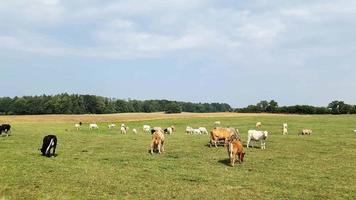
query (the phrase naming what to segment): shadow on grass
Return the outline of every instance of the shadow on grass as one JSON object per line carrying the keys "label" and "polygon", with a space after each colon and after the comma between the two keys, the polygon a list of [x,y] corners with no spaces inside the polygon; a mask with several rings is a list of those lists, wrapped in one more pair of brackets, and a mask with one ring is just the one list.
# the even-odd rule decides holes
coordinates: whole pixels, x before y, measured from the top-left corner
{"label": "shadow on grass", "polygon": [[231,167],[230,163],[230,159],[222,159],[224,160],[219,160],[218,163],[225,164],[223,165],[230,166]]}

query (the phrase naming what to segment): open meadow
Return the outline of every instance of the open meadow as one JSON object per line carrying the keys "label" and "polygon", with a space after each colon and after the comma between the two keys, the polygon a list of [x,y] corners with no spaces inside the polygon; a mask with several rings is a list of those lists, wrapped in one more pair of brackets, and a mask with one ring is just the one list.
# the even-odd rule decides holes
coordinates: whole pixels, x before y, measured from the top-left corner
{"label": "open meadow", "polygon": [[[356,132],[356,115],[342,115],[338,116],[326,115],[284,115],[227,113],[207,114],[181,114],[167,115],[159,113],[147,114],[85,115],[19,116],[0,116],[0,123],[12,123],[12,133],[11,137],[0,137],[0,199],[171,199],[356,199]],[[223,126],[231,126],[239,129],[244,145],[246,145],[247,131],[255,128],[256,121],[262,121],[262,130],[270,131],[265,150],[258,149],[260,143],[255,143],[255,148],[245,148],[246,155],[243,163],[230,167],[228,163],[228,155],[225,147],[213,148],[208,147],[209,135],[185,135],[186,126],[198,127],[203,126],[211,131],[214,121],[221,121]],[[178,130],[171,135],[166,135],[165,151],[162,155],[148,153],[151,135],[141,131],[144,124],[163,127],[175,125]],[[49,134],[56,134],[58,139],[57,156],[49,158],[41,156],[39,150],[43,137]],[[312,136],[298,136],[297,133],[303,128],[309,128],[313,130]],[[119,127],[122,122],[131,128],[127,135],[120,134]],[[96,122],[101,129],[88,131],[88,123]],[[283,122],[287,122],[289,135],[281,135]],[[74,124],[80,121],[84,123],[79,132],[74,128]],[[112,122],[118,126],[110,131],[107,126]],[[139,130],[138,134],[132,134],[133,127]]]}

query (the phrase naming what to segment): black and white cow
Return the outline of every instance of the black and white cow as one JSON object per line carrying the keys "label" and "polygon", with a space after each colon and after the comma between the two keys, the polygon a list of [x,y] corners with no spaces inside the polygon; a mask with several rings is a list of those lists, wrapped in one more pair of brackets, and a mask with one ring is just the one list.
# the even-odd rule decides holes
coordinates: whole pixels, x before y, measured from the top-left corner
{"label": "black and white cow", "polygon": [[53,147],[53,151],[52,156],[55,156],[55,152],[57,144],[57,137],[54,135],[48,135],[44,137],[43,140],[42,148],[39,150],[41,151],[43,156],[51,157],[51,152],[50,152]]}
{"label": "black and white cow", "polygon": [[11,132],[11,125],[9,124],[2,124],[0,127],[0,136],[3,132],[4,133],[7,135],[9,135]]}

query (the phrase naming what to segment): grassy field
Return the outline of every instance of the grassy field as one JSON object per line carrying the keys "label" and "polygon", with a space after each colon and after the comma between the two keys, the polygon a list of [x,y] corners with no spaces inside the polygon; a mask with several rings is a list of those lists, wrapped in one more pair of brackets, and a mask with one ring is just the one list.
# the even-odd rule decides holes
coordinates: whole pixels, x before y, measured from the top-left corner
{"label": "grassy field", "polygon": [[[356,199],[356,133],[351,131],[356,128],[356,116],[312,116],[282,115],[198,114],[169,115],[157,114],[131,114],[127,115],[55,116],[22,116],[14,117],[0,116],[0,123],[9,122],[13,125],[12,137],[0,137],[0,199],[207,199]],[[257,148],[246,150],[245,163],[233,167],[229,166],[226,148],[208,148],[208,135],[186,135],[184,131],[187,124],[194,127],[203,126],[211,129],[215,120],[221,121],[224,126],[231,126],[239,129],[245,145],[248,129],[254,128],[256,121],[263,122],[262,129],[270,132],[265,151]],[[174,124],[178,131],[166,138],[166,153],[149,155],[150,135],[142,133],[142,124],[165,127]],[[42,157],[37,149],[41,146],[43,136],[53,132],[58,138],[57,157],[53,158]],[[134,135],[131,131],[126,135],[120,134],[118,128],[109,131],[107,126],[112,121],[118,125],[124,122],[131,128],[139,128],[139,135]],[[100,127],[100,131],[89,131],[86,123],[79,132],[75,130],[74,125],[79,120],[90,122],[96,121]],[[297,136],[297,132],[303,128],[313,128],[313,136]],[[282,122],[287,122],[289,127],[289,135],[285,136],[281,135]]]}

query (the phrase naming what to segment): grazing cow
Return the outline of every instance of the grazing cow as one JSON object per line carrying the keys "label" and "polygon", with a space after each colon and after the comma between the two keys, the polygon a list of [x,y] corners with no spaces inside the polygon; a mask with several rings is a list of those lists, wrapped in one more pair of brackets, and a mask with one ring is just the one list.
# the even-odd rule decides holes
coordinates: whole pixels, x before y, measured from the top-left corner
{"label": "grazing cow", "polygon": [[143,125],[143,132],[145,133],[149,133],[151,129],[152,128],[148,125]]}
{"label": "grazing cow", "polygon": [[162,132],[158,130],[152,133],[152,136],[150,148],[150,152],[152,155],[154,151],[157,151],[160,155],[162,151],[163,153],[164,151],[164,144],[165,138],[163,132]]}
{"label": "grazing cow", "polygon": [[312,130],[310,129],[303,129],[302,131],[297,134],[300,135],[298,134],[304,135],[311,135],[312,134]]}
{"label": "grazing cow", "polygon": [[193,129],[193,133],[196,134],[202,134],[201,130],[199,129]]}
{"label": "grazing cow", "polygon": [[219,121],[215,121],[214,123],[214,127],[220,127],[221,126],[221,122]]}
{"label": "grazing cow", "polygon": [[256,124],[256,128],[259,129],[261,128],[262,124],[261,122],[257,122]]}
{"label": "grazing cow", "polygon": [[217,143],[222,140],[224,141],[224,145],[225,147],[228,141],[232,136],[236,137],[236,139],[240,140],[240,137],[238,129],[230,128],[221,128],[217,127],[219,128],[215,128],[209,133],[211,134],[210,147],[213,145],[216,147],[217,147]]}
{"label": "grazing cow", "polygon": [[206,128],[204,127],[199,127],[198,129],[200,130],[201,134],[208,134],[208,132]]}
{"label": "grazing cow", "polygon": [[266,131],[249,130],[248,132],[247,147],[248,149],[249,147],[249,145],[251,140],[254,141],[260,141],[261,143],[261,149],[265,149],[266,144],[266,140],[268,136],[268,132]]}
{"label": "grazing cow", "polygon": [[135,135],[136,134],[138,133],[136,129],[134,129],[136,128],[132,129],[132,131]]}
{"label": "grazing cow", "polygon": [[230,139],[229,142],[227,149],[229,158],[230,160],[230,165],[233,167],[235,165],[236,157],[238,157],[239,164],[240,163],[242,163],[244,158],[245,153],[244,150],[242,143],[239,139],[233,138],[234,139]]}
{"label": "grazing cow", "polygon": [[11,125],[9,124],[2,124],[0,127],[0,136],[3,132],[8,136],[9,136],[11,132]]}
{"label": "grazing cow", "polygon": [[77,131],[79,131],[81,126],[80,124],[75,124],[75,127]]}
{"label": "grazing cow", "polygon": [[283,123],[283,128],[282,133],[283,135],[287,135],[288,133],[288,127],[287,123]]}
{"label": "grazing cow", "polygon": [[164,128],[164,133],[167,134],[171,135],[175,130],[175,128],[173,125],[169,127],[165,129]]}
{"label": "grazing cow", "polygon": [[42,148],[39,150],[42,152],[42,156],[52,157],[51,156],[51,150],[53,147],[53,151],[52,156],[55,156],[55,152],[57,144],[57,137],[54,135],[48,135],[43,138]]}
{"label": "grazing cow", "polygon": [[89,124],[89,130],[98,129],[99,129],[98,125],[96,124]]}
{"label": "grazing cow", "polygon": [[109,127],[107,128],[112,129],[116,127],[116,125],[115,124],[111,124],[107,126]]}
{"label": "grazing cow", "polygon": [[192,127],[188,126],[186,128],[186,133],[189,134],[193,134],[193,130],[194,130]]}

